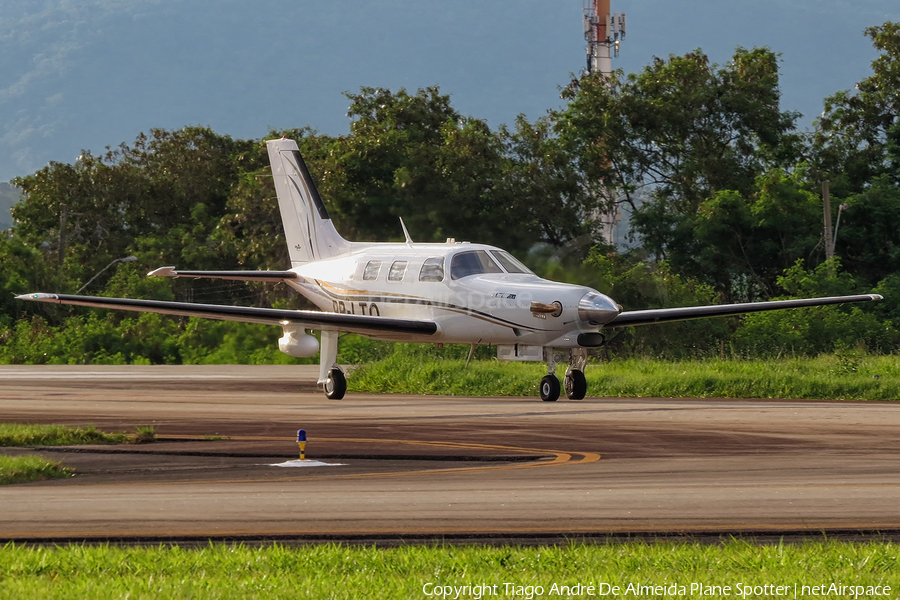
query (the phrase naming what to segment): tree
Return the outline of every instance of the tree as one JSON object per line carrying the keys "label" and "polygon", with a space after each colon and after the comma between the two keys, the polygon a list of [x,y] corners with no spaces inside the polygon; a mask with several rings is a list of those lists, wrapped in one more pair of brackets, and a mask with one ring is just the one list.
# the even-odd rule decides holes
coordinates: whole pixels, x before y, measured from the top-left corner
{"label": "tree", "polygon": [[[667,263],[652,264],[640,259],[639,254],[606,254],[594,248],[584,265],[593,271],[590,278],[594,288],[608,294],[628,310],[635,310],[681,306],[696,306],[716,303],[717,295],[713,288],[695,279],[686,278],[674,273]],[[732,332],[734,319],[699,319],[699,320],[622,328],[607,332],[610,340],[608,349],[620,356],[629,355],[676,358],[707,356],[720,351],[720,345]]]}
{"label": "tree", "polygon": [[31,292],[37,286],[42,289],[53,281],[55,273],[49,270],[39,250],[24,244],[16,237],[2,233],[0,237],[0,329],[11,324],[14,316],[21,315],[24,308],[23,303],[14,299],[16,295]]}
{"label": "tree", "polygon": [[817,120],[814,141],[814,155],[817,166],[832,180],[835,194],[845,196],[860,192],[878,175],[887,175],[895,185],[900,185],[900,91],[900,23],[887,22],[882,25],[868,28],[864,31],[880,54],[872,63],[873,74],[858,83],[855,92],[844,90],[825,99],[823,116]]}
{"label": "tree", "polygon": [[226,202],[241,172],[260,168],[259,157],[252,152],[254,142],[233,140],[204,128],[193,127],[175,131],[153,130],[149,136],[141,134],[132,146],[122,145],[98,157],[85,150],[75,164],[52,163],[34,174],[14,181],[25,192],[25,199],[13,208],[16,221],[15,236],[28,246],[49,249],[47,260],[62,247],[63,264],[57,266],[63,277],[57,287],[62,291],[74,291],[88,277],[116,258],[137,253],[144,264],[176,264],[184,268],[227,268],[234,260],[219,252],[211,235],[224,211]]}
{"label": "tree", "polygon": [[[810,355],[863,345],[871,351],[895,352],[900,341],[900,335],[890,322],[879,321],[878,302],[871,306],[845,305],[804,308],[751,314],[743,317],[743,325],[735,333],[732,340],[734,349],[740,354],[761,355],[780,355],[785,353]],[[844,295],[858,293],[860,285],[853,276],[842,270],[840,258],[833,258],[809,271],[800,259],[778,279],[778,285],[791,297],[815,297]]]}
{"label": "tree", "polygon": [[839,230],[836,251],[848,271],[870,286],[895,273],[900,272],[900,187],[892,183],[887,174],[875,178],[865,190],[847,199],[848,208],[843,212]]}
{"label": "tree", "polygon": [[[753,194],[757,177],[773,168],[792,164],[799,151],[799,139],[793,132],[797,114],[779,110],[778,57],[768,49],[737,49],[731,62],[722,67],[711,63],[700,50],[685,55],[656,60],[642,71],[625,76],[620,72],[608,77],[598,74],[584,76],[564,91],[568,106],[556,115],[561,136],[571,148],[587,180],[601,182],[605,187],[617,190],[633,210],[632,229],[648,251],[671,264],[674,271],[708,280],[708,272],[699,269],[693,258],[704,250],[694,234],[695,218],[703,203],[728,189],[747,199]],[[635,194],[649,191],[649,199],[639,206]]]}
{"label": "tree", "polygon": [[[439,220],[443,214],[466,210],[466,206],[449,206],[447,179],[450,174],[439,169],[441,150],[447,134],[462,117],[450,106],[449,96],[440,94],[438,87],[423,89],[412,95],[402,88],[397,94],[385,89],[363,87],[358,94],[346,94],[350,100],[351,135],[340,139],[335,145],[321,183],[330,210],[344,235],[357,240],[397,239],[401,234],[398,218],[403,216],[414,238],[429,241],[439,240],[450,223]],[[468,231],[456,231],[455,236],[464,237]]]}
{"label": "tree", "polygon": [[872,64],[872,74],[858,83],[854,91],[844,90],[825,99],[823,116],[817,120],[813,148],[813,157],[823,176],[829,178],[834,196],[845,198],[849,206],[843,213],[836,249],[847,269],[868,285],[873,286],[900,270],[900,171],[900,23],[887,22],[864,30],[879,54]]}
{"label": "tree", "polygon": [[539,240],[558,246],[589,229],[589,199],[568,153],[553,133],[550,121],[544,119],[532,124],[520,115],[514,129],[491,130],[483,120],[460,115],[436,86],[411,94],[403,89],[395,93],[384,89],[362,88],[359,94],[350,94],[351,135],[335,139],[322,163],[320,185],[328,207],[340,230],[349,237],[360,240],[401,239],[398,217],[402,216],[413,238],[418,241],[442,241],[448,237],[499,245],[514,251],[524,251]]}
{"label": "tree", "polygon": [[758,175],[783,160],[787,137],[792,131],[798,114],[779,110],[778,57],[768,49],[737,49],[730,64],[720,68],[698,50],[683,56],[670,56],[667,61],[658,58],[641,72],[623,76],[621,70],[609,78],[599,74],[586,75],[564,90],[563,97],[569,101],[565,110],[556,114],[562,135],[575,150],[581,167],[593,179],[602,180],[625,194],[625,201],[634,205],[633,191],[648,186],[652,188],[657,201],[665,201],[680,213],[690,213],[715,191],[727,189],[747,192]]}
{"label": "tree", "polygon": [[[503,126],[500,131],[508,158],[502,177],[502,184],[507,192],[502,196],[508,207],[507,212],[526,236],[525,245],[539,240],[556,248],[585,235],[592,236],[594,227],[592,221],[603,205],[598,187],[585,180],[564,143],[554,132],[552,119],[545,117],[530,123],[523,115],[519,115],[512,131]],[[594,243],[603,242],[594,238]]]}
{"label": "tree", "polygon": [[[274,185],[265,143],[260,142],[253,145],[253,156],[247,158],[248,165],[266,164],[255,171],[239,172],[225,206],[225,214],[221,216],[210,235],[211,244],[220,255],[234,257],[236,268],[250,270],[282,270],[289,267],[290,263],[284,232],[284,228]],[[296,140],[306,163],[315,179],[320,182],[329,176],[327,169],[327,157],[336,140],[307,128],[270,132],[266,139],[285,137]],[[252,304],[260,306],[277,306],[285,308],[311,308],[311,303],[282,284],[248,283],[245,287],[253,292]]]}
{"label": "tree", "polygon": [[686,220],[693,232],[698,254],[681,260],[688,260],[685,271],[708,274],[704,279],[731,300],[748,301],[771,297],[777,293],[776,281],[783,271],[800,259],[808,258],[821,243],[821,200],[808,187],[804,169],[797,169],[790,173],[777,169],[760,176],[748,197],[731,190],[719,191],[701,204],[695,216]]}

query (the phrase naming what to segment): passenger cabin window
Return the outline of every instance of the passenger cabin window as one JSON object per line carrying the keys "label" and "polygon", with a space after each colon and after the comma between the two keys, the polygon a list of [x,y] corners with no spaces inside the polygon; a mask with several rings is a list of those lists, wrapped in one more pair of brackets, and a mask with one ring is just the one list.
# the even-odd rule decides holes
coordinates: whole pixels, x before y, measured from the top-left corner
{"label": "passenger cabin window", "polygon": [[509,273],[519,273],[534,274],[527,267],[507,252],[500,250],[491,250],[490,253],[501,265]]}
{"label": "passenger cabin window", "polygon": [[473,275],[487,273],[500,273],[504,272],[500,268],[489,256],[485,251],[479,250],[458,253],[452,258],[450,270],[451,270],[451,278],[454,280]]}
{"label": "passenger cabin window", "polygon": [[435,258],[427,258],[420,269],[419,277],[419,281],[426,282],[439,282],[443,281],[444,275],[444,261],[443,257],[439,257]]}
{"label": "passenger cabin window", "polygon": [[372,260],[367,263],[363,275],[363,280],[369,281],[376,280],[378,277],[382,263],[382,261],[378,260]]}
{"label": "passenger cabin window", "polygon": [[408,263],[407,261],[396,261],[392,263],[389,271],[388,278],[389,281],[400,281],[403,279]]}

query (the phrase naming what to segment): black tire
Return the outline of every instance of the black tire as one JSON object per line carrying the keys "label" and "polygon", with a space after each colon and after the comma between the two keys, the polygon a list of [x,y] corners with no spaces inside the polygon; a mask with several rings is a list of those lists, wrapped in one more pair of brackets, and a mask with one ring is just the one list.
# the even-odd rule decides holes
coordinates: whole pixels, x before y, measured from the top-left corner
{"label": "black tire", "polygon": [[566,395],[569,399],[576,400],[582,399],[586,396],[587,388],[586,378],[583,372],[579,370],[572,370],[565,375],[564,384]]}
{"label": "black tire", "polygon": [[560,385],[559,381],[555,375],[549,374],[542,379],[540,385],[540,396],[543,401],[550,402],[556,401],[559,397],[560,393]]}
{"label": "black tire", "polygon": [[340,369],[335,368],[329,371],[324,387],[326,397],[330,399],[338,400],[343,398],[347,389],[347,384],[346,379],[343,373]]}

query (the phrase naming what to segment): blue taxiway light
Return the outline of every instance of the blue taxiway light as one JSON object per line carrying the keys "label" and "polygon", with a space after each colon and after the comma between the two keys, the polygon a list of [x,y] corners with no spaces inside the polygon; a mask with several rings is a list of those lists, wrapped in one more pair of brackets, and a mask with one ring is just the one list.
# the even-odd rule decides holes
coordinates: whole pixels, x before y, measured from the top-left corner
{"label": "blue taxiway light", "polygon": [[306,440],[306,433],[304,429],[300,429],[297,433],[297,442],[305,442]]}

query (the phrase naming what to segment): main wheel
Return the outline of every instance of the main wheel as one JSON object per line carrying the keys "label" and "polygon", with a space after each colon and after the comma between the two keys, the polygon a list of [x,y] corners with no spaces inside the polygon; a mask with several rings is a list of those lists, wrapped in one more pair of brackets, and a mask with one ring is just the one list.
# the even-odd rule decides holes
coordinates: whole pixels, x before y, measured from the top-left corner
{"label": "main wheel", "polygon": [[578,400],[582,399],[586,396],[587,386],[586,379],[584,374],[582,371],[573,369],[566,374],[564,381],[564,386],[566,394],[569,399]]}
{"label": "main wheel", "polygon": [[549,402],[555,401],[559,398],[560,392],[560,385],[559,381],[555,375],[549,374],[541,380],[540,387],[540,395],[542,400]]}
{"label": "main wheel", "polygon": [[343,398],[347,389],[347,384],[346,379],[343,373],[340,369],[334,368],[329,371],[324,387],[326,398],[338,400]]}

